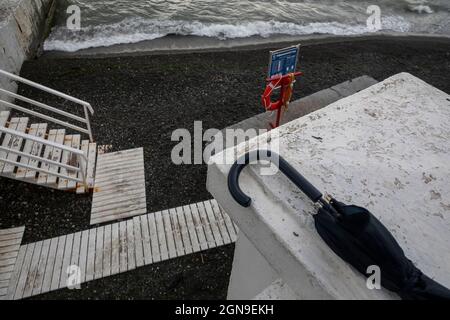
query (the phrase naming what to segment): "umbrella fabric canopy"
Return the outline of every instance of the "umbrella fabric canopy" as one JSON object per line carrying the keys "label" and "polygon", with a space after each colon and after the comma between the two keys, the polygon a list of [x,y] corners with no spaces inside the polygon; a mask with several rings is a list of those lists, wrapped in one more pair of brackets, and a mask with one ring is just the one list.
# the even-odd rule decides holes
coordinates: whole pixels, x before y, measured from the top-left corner
{"label": "umbrella fabric canopy", "polygon": [[450,299],[450,290],[424,275],[405,255],[402,249],[392,235],[380,221],[366,209],[353,205],[346,205],[331,198],[325,200],[320,192],[288,163],[276,153],[266,150],[257,150],[246,154],[236,161],[230,170],[228,177],[228,187],[233,198],[244,207],[250,206],[252,200],[240,189],[238,181],[240,173],[245,166],[252,161],[261,160],[267,160],[277,163],[280,170],[315,203],[319,203],[320,207],[317,213],[313,215],[317,231],[330,248],[341,258],[350,264],[361,273],[366,276],[367,267],[375,265],[381,269],[381,285],[385,288],[396,293],[403,299]]}

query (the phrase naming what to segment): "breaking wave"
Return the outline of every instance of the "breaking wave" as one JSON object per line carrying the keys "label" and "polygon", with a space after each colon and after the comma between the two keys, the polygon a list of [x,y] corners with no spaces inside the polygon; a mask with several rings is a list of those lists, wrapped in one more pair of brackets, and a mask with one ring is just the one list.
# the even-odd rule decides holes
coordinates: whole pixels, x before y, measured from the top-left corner
{"label": "breaking wave", "polygon": [[[208,23],[197,21],[165,20],[137,18],[128,18],[120,22],[112,24],[89,26],[77,31],[71,30],[61,26],[54,29],[44,44],[44,49],[48,51],[53,50],[71,52],[94,47],[107,46],[119,44],[133,43],[160,38],[169,35],[188,35],[215,38],[221,40],[258,36],[265,38],[275,35],[288,35],[293,36],[317,34],[344,35],[356,35],[370,32],[365,24],[351,25],[338,22],[315,22],[302,25],[290,22],[268,21],[256,21],[233,24],[219,23]],[[382,18],[382,31],[406,32],[410,31],[410,23],[401,16],[387,16]]]}

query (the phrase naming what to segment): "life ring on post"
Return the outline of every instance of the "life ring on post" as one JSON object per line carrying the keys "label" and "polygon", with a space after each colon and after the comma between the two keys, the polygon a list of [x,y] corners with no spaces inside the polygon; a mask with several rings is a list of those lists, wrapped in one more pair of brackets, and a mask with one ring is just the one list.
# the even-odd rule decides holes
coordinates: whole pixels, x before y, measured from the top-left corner
{"label": "life ring on post", "polygon": [[[277,111],[277,118],[275,124],[271,124],[272,128],[278,127],[280,122],[282,109],[283,107],[287,108],[291,99],[293,90],[293,84],[296,76],[300,76],[304,74],[301,72],[296,72],[294,73],[289,73],[285,75],[281,76],[274,76],[266,80],[268,83],[262,96],[262,103],[266,111]],[[274,89],[280,87],[281,89],[278,101],[272,101],[271,97],[274,91]]]}

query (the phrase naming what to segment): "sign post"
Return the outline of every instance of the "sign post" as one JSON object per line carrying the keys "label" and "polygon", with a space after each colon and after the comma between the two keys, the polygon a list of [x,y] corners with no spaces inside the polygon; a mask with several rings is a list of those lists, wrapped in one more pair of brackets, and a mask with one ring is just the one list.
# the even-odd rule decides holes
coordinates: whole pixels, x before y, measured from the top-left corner
{"label": "sign post", "polygon": [[[299,53],[300,45],[297,45],[270,52],[270,55],[268,71],[267,83],[262,99],[263,105],[267,111],[277,111],[276,119],[275,123],[270,123],[271,128],[275,128],[279,126],[283,110],[287,110],[292,94],[295,77],[303,74],[296,71]],[[274,90],[281,88],[278,101],[273,102],[271,100],[271,96]]]}

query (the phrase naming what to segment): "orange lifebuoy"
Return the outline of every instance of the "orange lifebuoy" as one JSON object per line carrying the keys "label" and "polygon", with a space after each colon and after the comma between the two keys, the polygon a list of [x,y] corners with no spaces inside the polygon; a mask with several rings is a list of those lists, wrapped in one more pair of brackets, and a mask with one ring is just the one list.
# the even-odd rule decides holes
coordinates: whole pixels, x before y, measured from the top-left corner
{"label": "orange lifebuoy", "polygon": [[[293,88],[293,84],[296,76],[303,74],[300,72],[294,72],[296,73],[291,73],[281,76],[276,76],[266,80],[270,83],[268,83],[262,96],[262,103],[266,110],[267,111],[278,111],[276,124],[271,126],[276,128],[279,124],[282,108],[283,107],[287,108],[289,103],[292,96]],[[278,100],[272,103],[271,96],[275,88],[281,87],[280,95]]]}

